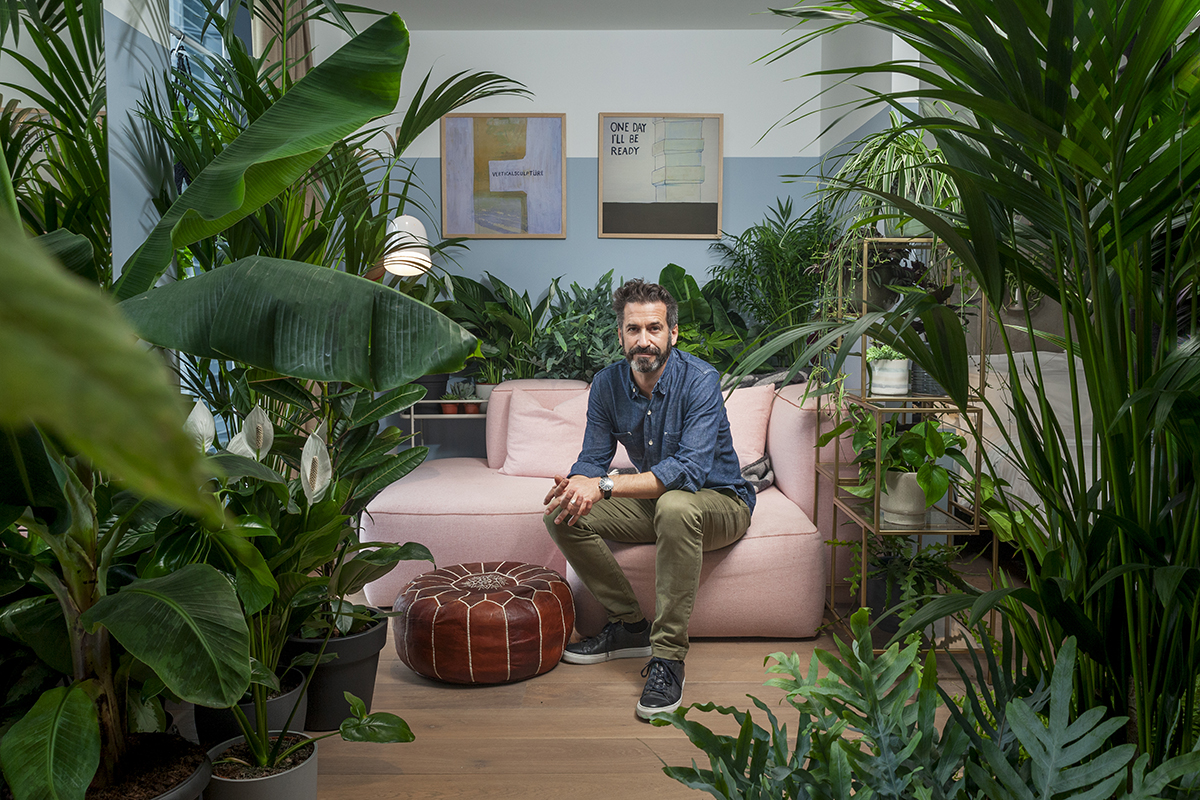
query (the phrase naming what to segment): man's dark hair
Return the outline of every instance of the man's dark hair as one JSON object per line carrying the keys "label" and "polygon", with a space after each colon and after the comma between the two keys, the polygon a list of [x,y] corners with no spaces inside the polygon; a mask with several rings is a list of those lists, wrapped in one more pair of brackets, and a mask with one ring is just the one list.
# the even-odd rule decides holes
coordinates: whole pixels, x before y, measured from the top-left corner
{"label": "man's dark hair", "polygon": [[623,326],[625,306],[629,303],[642,304],[661,302],[665,304],[667,312],[667,329],[674,329],[678,323],[678,304],[669,291],[660,285],[645,282],[641,279],[634,279],[628,281],[614,292],[613,301],[613,308],[617,316],[619,328]]}

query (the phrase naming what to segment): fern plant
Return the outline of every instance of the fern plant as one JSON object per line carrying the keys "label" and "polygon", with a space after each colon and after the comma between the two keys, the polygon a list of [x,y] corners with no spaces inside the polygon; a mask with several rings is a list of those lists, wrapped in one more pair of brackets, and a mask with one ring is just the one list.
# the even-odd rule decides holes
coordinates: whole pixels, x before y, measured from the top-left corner
{"label": "fern plant", "polygon": [[[985,643],[982,659],[972,651],[973,675],[951,658],[967,689],[961,701],[950,696],[938,682],[936,652],[928,651],[922,659],[918,644],[894,644],[878,655],[873,649],[867,612],[861,608],[850,619],[852,642],[835,639],[837,653],[817,649],[805,671],[797,654],[772,653],[766,685],[784,690],[787,701],[799,714],[794,743],[767,704],[751,695],[752,703],[767,716],[770,730],[755,724],[749,712],[699,702],[653,718],[654,725],[678,727],[709,758],[709,768],[664,766],[665,775],[720,799],[771,798],[839,800],[865,797],[904,800],[1048,800],[1055,798],[1126,798],[1174,800],[1193,796],[1200,784],[1200,749],[1171,759],[1149,771],[1147,754],[1136,757],[1133,744],[1108,749],[1108,740],[1127,720],[1096,708],[1074,717],[1071,706],[1077,649],[1073,638],[1064,646],[1048,682],[1027,672],[1025,657],[1004,623],[1000,642],[993,642],[983,624],[973,624],[978,640]],[[731,716],[740,724],[738,736],[720,735],[688,716],[690,710]],[[950,716],[938,724],[938,708],[947,704]],[[900,634],[924,623],[913,619]]]}

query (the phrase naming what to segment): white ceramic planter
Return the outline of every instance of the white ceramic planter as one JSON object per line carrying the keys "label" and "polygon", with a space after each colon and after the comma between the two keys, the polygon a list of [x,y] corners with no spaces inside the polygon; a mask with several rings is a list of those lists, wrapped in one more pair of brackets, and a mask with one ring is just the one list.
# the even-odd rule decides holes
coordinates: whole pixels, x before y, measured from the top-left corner
{"label": "white ceramic planter", "polygon": [[[300,764],[284,772],[264,777],[245,780],[234,780],[221,777],[214,772],[203,796],[205,800],[318,800],[317,769],[318,743],[313,742],[313,750],[309,758]],[[238,736],[220,743],[208,751],[210,759],[217,761],[226,749],[243,741],[243,736]]]}
{"label": "white ceramic planter", "polygon": [[927,513],[925,502],[925,494],[917,482],[916,472],[902,473],[890,471],[885,474],[886,492],[880,492],[880,507],[882,521],[892,525],[911,526],[919,526],[925,524]]}
{"label": "white ceramic planter", "polygon": [[876,396],[900,396],[907,395],[909,391],[910,363],[908,359],[879,359],[869,363],[871,376],[870,387],[870,394]]}
{"label": "white ceramic planter", "polygon": [[492,391],[498,384],[477,383],[475,386],[475,392],[476,396],[481,402],[481,410],[486,411],[487,402]]}

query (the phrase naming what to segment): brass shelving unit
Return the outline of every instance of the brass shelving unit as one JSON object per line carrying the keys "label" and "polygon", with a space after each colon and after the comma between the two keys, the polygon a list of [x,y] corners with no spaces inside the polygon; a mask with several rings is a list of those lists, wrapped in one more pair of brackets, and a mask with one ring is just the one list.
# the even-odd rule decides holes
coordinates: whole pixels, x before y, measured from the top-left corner
{"label": "brass shelving unit", "polygon": [[[843,604],[838,597],[838,547],[831,547],[827,609],[833,621],[848,630],[848,612],[867,604],[866,584],[868,536],[912,536],[920,549],[928,536],[951,537],[991,535],[989,584],[994,588],[999,567],[997,537],[982,520],[979,513],[982,449],[974,447],[974,479],[964,493],[956,493],[954,485],[944,504],[928,509],[923,525],[897,525],[883,520],[879,501],[883,478],[880,452],[876,454],[874,498],[864,499],[851,494],[842,487],[859,485],[858,467],[848,472],[850,461],[844,458],[840,447],[834,446],[832,460],[822,460],[819,453],[816,465],[818,486],[824,481],[834,484],[832,516],[835,536],[843,524],[857,526],[861,551],[858,606],[848,594]],[[870,395],[866,361],[862,359],[860,378],[864,392],[846,394],[832,412],[832,423],[835,427],[852,406],[875,419],[876,442],[882,438],[882,428],[888,418],[899,415],[915,422],[926,417],[942,417],[944,426],[956,428],[968,439],[981,428],[983,409],[978,403],[959,409],[949,396],[916,394],[901,396]],[[931,255],[935,244],[929,239],[880,238],[864,240],[860,287],[868,287],[871,247],[877,245],[919,248],[925,246]],[[971,386],[973,400],[980,399],[985,383],[985,359],[980,358],[978,382]],[[980,308],[980,342],[986,341],[987,308]],[[820,437],[826,414],[818,416],[818,433]],[[860,352],[865,354],[869,337],[863,335]],[[839,301],[843,300],[845,288],[839,280]],[[965,421],[973,417],[974,425],[969,427]],[[819,489],[816,501],[819,505],[822,493]],[[964,642],[972,641],[964,634]]]}

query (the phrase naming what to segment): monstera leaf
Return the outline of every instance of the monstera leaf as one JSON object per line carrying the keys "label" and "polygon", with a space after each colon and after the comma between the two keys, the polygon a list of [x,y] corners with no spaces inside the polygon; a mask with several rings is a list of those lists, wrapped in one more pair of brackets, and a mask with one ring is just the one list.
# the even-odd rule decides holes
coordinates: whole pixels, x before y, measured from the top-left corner
{"label": "monstera leaf", "polygon": [[140,336],[151,343],[202,357],[231,359],[286,375],[320,381],[342,381],[376,391],[390,390],[428,373],[457,371],[474,348],[474,336],[437,311],[388,287],[334,269],[257,256],[152,290],[120,304]]}

